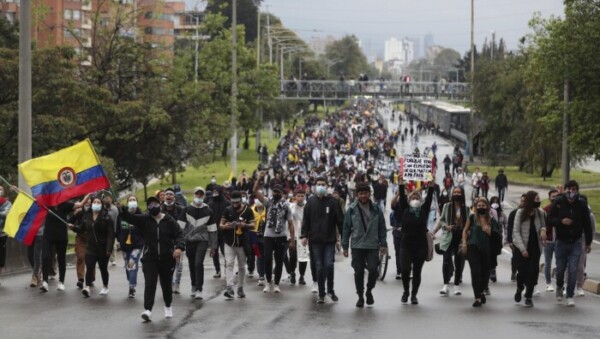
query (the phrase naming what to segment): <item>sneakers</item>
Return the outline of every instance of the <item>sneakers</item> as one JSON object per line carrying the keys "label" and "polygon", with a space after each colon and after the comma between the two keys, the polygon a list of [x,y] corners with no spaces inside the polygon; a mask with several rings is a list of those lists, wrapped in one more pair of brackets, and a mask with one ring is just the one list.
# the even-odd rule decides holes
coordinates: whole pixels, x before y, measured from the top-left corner
{"label": "sneakers", "polygon": [[133,299],[131,298],[135,298],[135,294],[136,292],[135,288],[131,287],[129,289],[128,298]]}
{"label": "sneakers", "polygon": [[82,280],[78,280],[78,282],[76,284],[77,288],[82,289],[84,286],[84,281]]}
{"label": "sneakers", "polygon": [[492,269],[490,273],[490,280],[494,283],[498,282],[497,281],[496,269],[495,271],[495,269]]}
{"label": "sneakers", "polygon": [[300,276],[299,281],[298,279],[298,284],[301,285],[306,285],[306,281],[305,281],[303,276]]}
{"label": "sneakers", "polygon": [[238,287],[237,294],[239,298],[245,298],[246,296],[245,292],[244,291],[243,287]]}
{"label": "sneakers", "polygon": [[317,282],[313,282],[311,289],[311,293],[318,293],[318,286]]}
{"label": "sneakers", "polygon": [[264,277],[259,277],[257,284],[257,286],[265,286],[265,281]]}
{"label": "sneakers", "polygon": [[265,285],[264,290],[263,288],[263,293],[270,293],[272,290],[272,284],[267,282]]}
{"label": "sneakers", "polygon": [[89,286],[86,286],[86,287],[82,289],[82,292],[83,296],[87,298],[90,297],[90,290]]}
{"label": "sneakers", "polygon": [[449,292],[449,289],[447,284],[444,284],[442,288],[439,293],[440,293],[441,296],[448,296]]}
{"label": "sneakers", "polygon": [[224,291],[224,295],[228,300],[232,300],[234,297],[234,293],[233,288],[229,287],[228,286],[225,292]]}
{"label": "sneakers", "polygon": [[57,285],[57,290],[59,291],[63,291],[65,290],[65,286],[64,283],[60,282]]}
{"label": "sneakers", "polygon": [[245,275],[249,278],[253,278],[253,271],[248,271],[249,272]]}
{"label": "sneakers", "polygon": [[398,273],[395,278],[397,280],[401,280],[402,278],[400,273]]}
{"label": "sneakers", "polygon": [[364,307],[364,303],[365,303],[364,299],[362,295],[360,295],[356,304],[357,309],[358,308],[360,308]]}
{"label": "sneakers", "polygon": [[46,281],[43,281],[41,286],[40,289],[43,292],[48,292],[49,289],[48,284]]}
{"label": "sneakers", "polygon": [[30,287],[32,288],[37,287],[38,283],[37,278],[35,275],[33,275],[30,283]]}
{"label": "sneakers", "polygon": [[324,296],[319,296],[317,299],[317,303],[320,304],[321,304],[325,303],[325,299]]}
{"label": "sneakers", "polygon": [[481,301],[476,299],[472,305],[474,307],[481,307],[482,305]]}
{"label": "sneakers", "polygon": [[327,294],[332,300],[332,301],[337,302],[339,299],[335,293],[336,292],[331,291],[333,292],[331,292]]}
{"label": "sneakers", "polygon": [[180,285],[178,284],[173,284],[172,293],[175,294],[180,294]]}
{"label": "sneakers", "polygon": [[[151,312],[150,310],[146,310],[141,314],[141,318],[146,322],[150,322],[151,320]],[[172,313],[172,310],[171,311]]]}
{"label": "sneakers", "polygon": [[454,295],[458,296],[462,295],[462,293],[461,289],[459,285],[454,285],[454,291]]}
{"label": "sneakers", "polygon": [[522,291],[524,290],[520,289],[517,289],[516,294],[515,292],[514,298],[515,302],[519,303],[521,301],[522,297]]}
{"label": "sneakers", "polygon": [[556,298],[558,302],[561,302],[563,299],[563,287],[557,287],[556,290]]}
{"label": "sneakers", "polygon": [[485,288],[487,289],[484,289],[483,293],[488,296],[491,295],[490,289],[489,288]]}
{"label": "sneakers", "polygon": [[531,298],[526,298],[524,306],[525,305],[527,307],[532,307],[534,306]]}
{"label": "sneakers", "polygon": [[294,272],[290,274],[290,283],[292,284],[296,284],[296,276]]}
{"label": "sneakers", "polygon": [[546,287],[546,292],[554,292],[555,290],[552,284],[547,284]]}
{"label": "sneakers", "polygon": [[109,291],[108,287],[104,286],[106,287],[103,287],[101,291],[100,290],[99,295],[106,295],[110,292]]}
{"label": "sneakers", "polygon": [[273,292],[276,293],[281,293],[281,291],[279,287],[279,285],[275,284],[273,287]]}
{"label": "sneakers", "polygon": [[213,278],[217,279],[220,278],[221,278],[221,274],[220,272],[216,272],[213,276]]}
{"label": "sneakers", "polygon": [[167,318],[168,319],[173,317],[173,310],[172,306],[168,307],[165,306],[164,308],[165,314],[165,318]]}
{"label": "sneakers", "polygon": [[419,304],[418,300],[416,296],[411,296],[411,304],[413,305],[417,305]]}
{"label": "sneakers", "polygon": [[576,288],[575,292],[575,296],[580,297],[586,296],[585,295],[585,293],[583,289],[581,288]]}
{"label": "sneakers", "polygon": [[366,295],[366,301],[367,305],[372,305],[374,304],[374,300],[372,292],[373,291],[367,290]]}
{"label": "sneakers", "polygon": [[541,291],[538,289],[536,289],[533,293],[533,297],[539,297],[541,295]]}
{"label": "sneakers", "polygon": [[409,295],[407,292],[404,292],[402,296],[401,301],[403,304],[407,304]]}
{"label": "sneakers", "polygon": [[203,298],[203,292],[198,290],[196,290],[193,296],[194,299],[198,300],[202,300]]}
{"label": "sneakers", "polygon": [[113,266],[113,267],[117,265],[115,261],[111,261],[111,266]]}
{"label": "sneakers", "polygon": [[567,306],[569,307],[573,307],[575,306],[575,302],[573,298],[567,298]]}

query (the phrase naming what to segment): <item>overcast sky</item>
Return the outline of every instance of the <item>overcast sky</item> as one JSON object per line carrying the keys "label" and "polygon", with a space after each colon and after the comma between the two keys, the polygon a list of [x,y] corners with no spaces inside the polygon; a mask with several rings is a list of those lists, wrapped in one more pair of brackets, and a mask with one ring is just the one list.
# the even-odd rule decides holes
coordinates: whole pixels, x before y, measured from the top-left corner
{"label": "overcast sky", "polygon": [[[383,52],[383,41],[391,37],[404,38],[419,38],[423,49],[422,37],[428,33],[432,34],[436,45],[453,48],[463,55],[468,49],[470,42],[470,0],[264,0],[261,11],[268,11],[281,18],[285,26],[295,31],[307,41],[314,36],[332,35],[338,38],[348,34],[353,34],[360,38],[364,49],[370,58]],[[493,30],[496,34],[496,39],[504,38],[509,49],[517,48],[519,38],[530,32],[528,22],[532,17],[534,12],[540,12],[543,17],[556,16],[563,16],[563,0],[475,0],[475,42],[480,47],[486,37],[490,38]]]}

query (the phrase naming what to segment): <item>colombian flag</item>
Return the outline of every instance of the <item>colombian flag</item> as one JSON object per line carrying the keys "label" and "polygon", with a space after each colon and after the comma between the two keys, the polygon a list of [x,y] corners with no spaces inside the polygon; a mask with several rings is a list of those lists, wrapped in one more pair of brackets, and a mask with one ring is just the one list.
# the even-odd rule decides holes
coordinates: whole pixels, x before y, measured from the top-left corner
{"label": "colombian flag", "polygon": [[19,169],[25,180],[31,188],[32,193],[39,205],[44,206],[55,206],[70,199],[96,191],[111,187],[89,138],[79,143],[48,155],[29,160],[18,165]]}
{"label": "colombian flag", "polygon": [[33,198],[23,193],[19,193],[7,216],[4,231],[8,236],[12,237],[28,246],[32,244],[37,234],[47,215],[47,209],[40,207]]}

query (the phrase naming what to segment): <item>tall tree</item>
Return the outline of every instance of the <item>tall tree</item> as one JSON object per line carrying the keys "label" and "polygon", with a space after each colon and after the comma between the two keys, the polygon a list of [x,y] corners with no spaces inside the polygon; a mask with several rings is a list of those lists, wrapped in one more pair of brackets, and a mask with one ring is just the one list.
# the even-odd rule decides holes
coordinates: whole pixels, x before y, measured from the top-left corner
{"label": "tall tree", "polygon": [[359,74],[366,74],[369,69],[367,59],[358,43],[358,38],[353,35],[346,35],[341,39],[335,41],[326,47],[326,57],[330,60],[339,60],[341,61],[331,67],[331,74],[344,74],[347,79],[352,77],[356,79],[358,78]]}
{"label": "tall tree", "polygon": [[[258,7],[254,4],[262,2],[262,0],[237,0],[237,24],[244,26],[246,34],[246,42],[254,42],[257,36]],[[231,0],[210,0],[206,8],[206,12],[216,14],[221,14],[225,16],[227,20],[224,22],[226,28],[230,29],[231,25],[232,11]]]}

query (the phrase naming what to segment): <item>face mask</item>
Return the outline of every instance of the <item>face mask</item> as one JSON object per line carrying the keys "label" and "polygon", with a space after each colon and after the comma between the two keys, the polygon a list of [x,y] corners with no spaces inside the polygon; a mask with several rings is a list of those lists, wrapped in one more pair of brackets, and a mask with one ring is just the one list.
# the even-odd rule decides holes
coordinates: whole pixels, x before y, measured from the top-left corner
{"label": "face mask", "polygon": [[212,195],[213,198],[218,198],[220,196],[219,193],[213,193],[213,197]]}
{"label": "face mask", "polygon": [[203,198],[201,198],[195,197],[193,200],[194,203],[198,205],[199,205],[203,202]]}
{"label": "face mask", "polygon": [[272,195],[273,201],[279,201],[282,197],[282,195],[280,194],[274,194]]}
{"label": "face mask", "polygon": [[579,195],[578,192],[568,192],[568,199],[572,201],[578,200],[577,199]]}
{"label": "face mask", "polygon": [[457,202],[461,202],[462,200],[462,196],[460,195],[453,195],[452,198],[453,201]]}
{"label": "face mask", "polygon": [[421,201],[419,200],[411,200],[409,204],[411,208],[417,208],[421,207]]}
{"label": "face mask", "polygon": [[327,187],[325,186],[316,186],[316,194],[320,196],[322,196],[326,195],[327,191]]}
{"label": "face mask", "polygon": [[165,199],[165,205],[170,206],[174,205],[174,201],[166,201]]}
{"label": "face mask", "polygon": [[91,207],[92,211],[97,212],[101,211],[102,207],[102,204],[92,204]]}
{"label": "face mask", "polygon": [[248,201],[247,197],[242,197],[241,200],[242,204],[247,204],[248,202]]}
{"label": "face mask", "polygon": [[443,191],[442,194],[444,197],[448,195],[449,194],[445,191]]}
{"label": "face mask", "polygon": [[159,206],[155,206],[151,208],[149,208],[149,214],[153,216],[157,216],[160,212],[160,208]]}
{"label": "face mask", "polygon": [[487,209],[485,208],[477,208],[477,213],[480,215],[485,215],[487,213]]}
{"label": "face mask", "polygon": [[211,181],[211,184],[215,184],[216,182],[216,180],[215,179],[211,179],[210,183]]}
{"label": "face mask", "polygon": [[494,209],[498,209],[499,208],[499,204],[498,203],[495,203],[491,204],[491,207]]}
{"label": "face mask", "polygon": [[533,206],[536,208],[539,208],[541,206],[541,202],[537,201],[538,202],[534,202]]}
{"label": "face mask", "polygon": [[128,208],[131,209],[135,209],[139,206],[138,205],[137,201],[128,201]]}
{"label": "face mask", "polygon": [[262,203],[259,201],[261,200],[255,199],[255,206],[260,207],[262,206]]}

